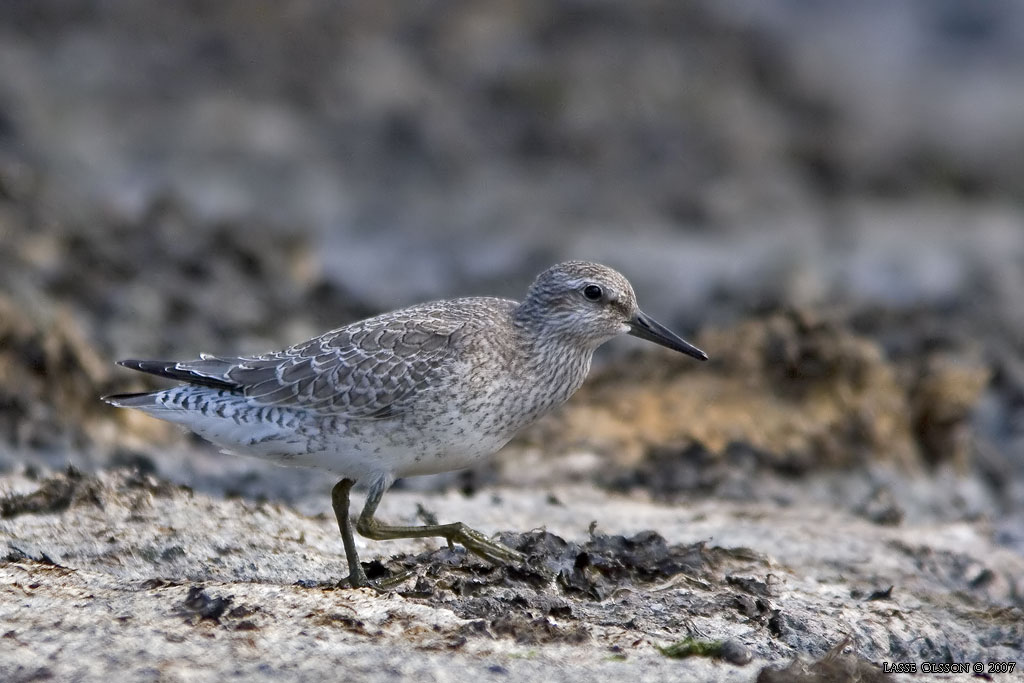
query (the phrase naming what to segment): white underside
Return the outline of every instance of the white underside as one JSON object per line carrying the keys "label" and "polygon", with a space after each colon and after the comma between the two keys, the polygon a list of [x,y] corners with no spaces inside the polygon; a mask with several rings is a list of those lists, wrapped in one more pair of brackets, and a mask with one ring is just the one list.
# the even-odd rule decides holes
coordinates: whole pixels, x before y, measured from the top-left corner
{"label": "white underside", "polygon": [[451,420],[440,420],[446,427],[435,432],[428,427],[420,431],[415,441],[403,436],[400,422],[393,420],[356,420],[343,424],[343,431],[323,435],[321,447],[311,448],[309,439],[299,431],[257,421],[243,421],[154,406],[141,409],[154,417],[183,425],[228,453],[256,457],[281,465],[325,469],[341,477],[364,481],[385,477],[395,479],[410,476],[433,474],[467,468],[499,450],[511,439],[512,434],[499,436],[478,433],[458,416]]}

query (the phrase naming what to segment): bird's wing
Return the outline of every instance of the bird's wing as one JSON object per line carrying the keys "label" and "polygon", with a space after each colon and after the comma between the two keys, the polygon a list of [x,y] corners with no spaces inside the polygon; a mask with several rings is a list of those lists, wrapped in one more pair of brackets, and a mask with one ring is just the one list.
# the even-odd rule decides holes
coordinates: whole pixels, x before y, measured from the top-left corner
{"label": "bird's wing", "polygon": [[142,361],[121,361],[128,367],[189,382],[239,391],[256,403],[306,410],[320,414],[370,419],[389,417],[400,413],[413,395],[425,388],[444,383],[460,342],[482,324],[470,315],[435,314],[436,310],[427,305],[380,316],[352,324],[281,351],[250,357],[223,357],[203,355],[197,360],[180,362]]}

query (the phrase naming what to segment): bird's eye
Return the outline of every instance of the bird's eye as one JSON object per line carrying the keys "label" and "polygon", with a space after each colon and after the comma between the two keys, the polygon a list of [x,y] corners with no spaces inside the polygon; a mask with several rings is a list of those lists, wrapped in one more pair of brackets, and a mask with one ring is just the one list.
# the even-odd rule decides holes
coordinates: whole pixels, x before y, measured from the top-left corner
{"label": "bird's eye", "polygon": [[583,288],[583,294],[589,301],[599,301],[603,295],[603,291],[601,287],[594,284],[590,284]]}

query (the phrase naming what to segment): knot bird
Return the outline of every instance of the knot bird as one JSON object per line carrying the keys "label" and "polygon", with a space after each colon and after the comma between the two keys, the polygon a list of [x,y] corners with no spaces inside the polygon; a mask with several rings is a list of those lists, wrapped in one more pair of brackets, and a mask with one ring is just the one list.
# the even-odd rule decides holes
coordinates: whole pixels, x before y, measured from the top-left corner
{"label": "knot bird", "polygon": [[633,335],[704,361],[708,355],[640,311],[629,281],[615,270],[595,263],[572,261],[555,265],[537,276],[523,301],[481,297],[450,299],[408,307],[347,325],[281,351],[242,357],[204,355],[189,361],[123,360],[120,365],[182,382],[173,388],[147,393],[110,395],[103,399],[115,406],[138,409],[159,419],[181,424],[228,452],[256,456],[282,464],[322,468],[341,478],[332,491],[332,502],[346,550],[350,587],[372,586],[358,558],[349,511],[349,491],[357,481],[369,486],[367,501],[353,528],[370,539],[442,537],[494,563],[520,563],[524,556],[460,522],[419,526],[391,526],[373,517],[383,495],[397,478],[456,470],[471,465],[499,450],[519,431],[567,400],[584,383],[596,347],[621,334]]}

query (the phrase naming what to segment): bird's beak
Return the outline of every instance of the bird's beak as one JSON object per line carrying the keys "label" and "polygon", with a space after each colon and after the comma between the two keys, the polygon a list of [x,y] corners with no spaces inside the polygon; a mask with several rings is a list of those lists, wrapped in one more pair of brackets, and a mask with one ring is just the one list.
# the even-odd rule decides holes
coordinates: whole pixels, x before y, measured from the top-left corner
{"label": "bird's beak", "polygon": [[668,329],[639,310],[635,314],[626,324],[630,327],[628,334],[660,345],[685,354],[702,361],[708,360],[708,356],[705,352],[686,341]]}

